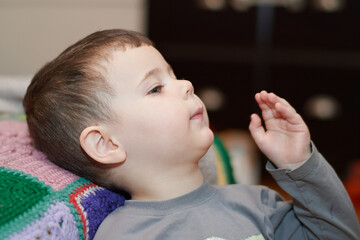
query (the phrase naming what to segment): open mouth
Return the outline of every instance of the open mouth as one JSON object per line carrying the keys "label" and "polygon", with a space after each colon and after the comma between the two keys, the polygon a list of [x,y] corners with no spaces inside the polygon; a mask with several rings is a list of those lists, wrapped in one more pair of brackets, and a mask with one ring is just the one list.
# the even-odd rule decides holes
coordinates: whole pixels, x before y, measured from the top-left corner
{"label": "open mouth", "polygon": [[199,107],[191,117],[190,120],[201,119],[203,119],[203,107]]}

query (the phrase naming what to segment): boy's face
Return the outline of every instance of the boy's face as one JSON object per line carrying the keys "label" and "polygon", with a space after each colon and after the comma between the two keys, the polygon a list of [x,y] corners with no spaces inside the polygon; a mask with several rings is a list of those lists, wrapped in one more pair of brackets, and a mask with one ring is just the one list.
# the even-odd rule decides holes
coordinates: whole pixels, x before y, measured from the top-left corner
{"label": "boy's face", "polygon": [[142,46],[137,48],[129,48],[125,51],[116,51],[108,67],[108,78],[115,90],[117,96],[111,102],[112,108],[119,118],[118,123],[112,126],[113,132],[125,149],[128,158],[141,158],[161,163],[165,168],[174,161],[182,161],[200,159],[206,152],[213,142],[213,134],[209,127],[208,116],[203,102],[195,95],[192,84],[185,80],[177,80],[170,66],[156,49],[150,46]]}

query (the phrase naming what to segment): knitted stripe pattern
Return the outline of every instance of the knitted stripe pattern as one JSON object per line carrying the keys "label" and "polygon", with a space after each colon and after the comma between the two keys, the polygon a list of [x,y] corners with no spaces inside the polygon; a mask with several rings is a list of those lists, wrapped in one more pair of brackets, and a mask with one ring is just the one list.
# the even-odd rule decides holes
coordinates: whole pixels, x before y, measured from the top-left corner
{"label": "knitted stripe pattern", "polygon": [[69,207],[66,206],[64,202],[54,202],[44,214],[44,216],[35,221],[23,230],[12,235],[8,240],[30,239],[34,240],[35,239],[79,239],[78,233],[78,229],[76,227],[76,223],[70,211]]}
{"label": "knitted stripe pattern", "polygon": [[1,193],[0,198],[0,239],[93,239],[100,224],[106,216],[118,207],[123,205],[125,199],[122,195],[112,192],[60,168],[47,160],[46,156],[35,149],[29,136],[26,123],[18,121],[0,121],[0,189]]}
{"label": "knitted stripe pattern", "polygon": [[37,177],[47,185],[52,187],[55,190],[60,190],[78,178],[77,176],[67,171],[65,171],[48,160],[44,154],[34,149],[29,136],[28,137],[27,125],[22,122],[11,121],[7,122],[3,121],[0,125],[1,138],[0,139],[0,151],[1,153],[0,158],[1,166],[19,170],[33,176]]}

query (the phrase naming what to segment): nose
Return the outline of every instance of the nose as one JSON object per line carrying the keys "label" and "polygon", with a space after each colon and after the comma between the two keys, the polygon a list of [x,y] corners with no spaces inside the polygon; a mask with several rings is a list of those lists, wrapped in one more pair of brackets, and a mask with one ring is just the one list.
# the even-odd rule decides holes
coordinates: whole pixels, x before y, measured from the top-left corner
{"label": "nose", "polygon": [[194,94],[194,88],[191,82],[187,80],[181,80],[183,84],[184,90],[183,89],[184,93],[184,98],[188,98],[187,97]]}

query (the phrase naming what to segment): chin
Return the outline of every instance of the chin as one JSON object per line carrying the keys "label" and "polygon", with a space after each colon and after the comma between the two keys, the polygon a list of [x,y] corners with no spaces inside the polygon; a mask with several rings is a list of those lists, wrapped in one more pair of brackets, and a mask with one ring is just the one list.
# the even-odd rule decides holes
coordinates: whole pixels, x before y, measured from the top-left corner
{"label": "chin", "polygon": [[214,134],[210,134],[208,140],[206,144],[204,144],[199,155],[199,160],[205,156],[209,151],[213,143],[214,138]]}
{"label": "chin", "polygon": [[209,135],[203,138],[207,140],[205,141],[204,142],[204,150],[206,150],[206,153],[212,145],[214,140],[214,134],[211,130],[209,127],[208,131],[207,135]]}

